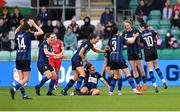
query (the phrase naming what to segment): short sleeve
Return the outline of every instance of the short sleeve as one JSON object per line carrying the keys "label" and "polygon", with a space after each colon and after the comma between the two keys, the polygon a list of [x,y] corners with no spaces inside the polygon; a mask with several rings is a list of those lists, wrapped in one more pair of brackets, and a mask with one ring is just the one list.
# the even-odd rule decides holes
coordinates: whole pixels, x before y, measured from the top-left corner
{"label": "short sleeve", "polygon": [[89,45],[86,43],[85,42],[84,48],[87,49],[88,49]]}
{"label": "short sleeve", "polygon": [[99,80],[102,76],[97,72],[95,72],[96,75]]}
{"label": "short sleeve", "polygon": [[43,49],[48,49],[48,45],[46,43],[44,44],[43,45]]}

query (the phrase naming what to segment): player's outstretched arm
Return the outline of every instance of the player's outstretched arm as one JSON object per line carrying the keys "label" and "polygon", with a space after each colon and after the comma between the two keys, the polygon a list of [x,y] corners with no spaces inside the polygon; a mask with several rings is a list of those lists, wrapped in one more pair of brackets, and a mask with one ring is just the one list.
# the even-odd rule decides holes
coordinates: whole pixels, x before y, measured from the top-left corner
{"label": "player's outstretched arm", "polygon": [[93,51],[97,53],[104,53],[105,51],[104,50],[100,50],[98,49],[92,48]]}
{"label": "player's outstretched arm", "polygon": [[101,76],[103,76],[106,69],[107,63],[107,58],[104,58],[104,62],[101,72]]}
{"label": "player's outstretched arm", "polygon": [[50,56],[57,56],[57,54],[56,54],[52,52],[52,53],[47,50],[48,49],[44,49],[44,51],[45,55]]}
{"label": "player's outstretched arm", "polygon": [[100,78],[100,79],[105,86],[106,86],[108,91],[109,91],[110,87],[109,85],[103,77]]}
{"label": "player's outstretched arm", "polygon": [[134,36],[133,38],[126,38],[128,44],[133,44],[138,36],[139,36],[139,35],[138,31]]}

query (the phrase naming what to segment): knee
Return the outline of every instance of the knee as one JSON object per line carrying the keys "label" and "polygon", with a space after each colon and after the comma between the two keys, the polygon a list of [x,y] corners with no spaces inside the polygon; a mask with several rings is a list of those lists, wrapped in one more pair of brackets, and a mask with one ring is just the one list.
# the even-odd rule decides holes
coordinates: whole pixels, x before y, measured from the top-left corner
{"label": "knee", "polygon": [[88,90],[87,89],[83,89],[83,87],[80,92],[82,93],[80,94],[87,95],[88,94]]}
{"label": "knee", "polygon": [[92,94],[93,95],[99,95],[100,94],[100,90],[97,89],[93,91]]}

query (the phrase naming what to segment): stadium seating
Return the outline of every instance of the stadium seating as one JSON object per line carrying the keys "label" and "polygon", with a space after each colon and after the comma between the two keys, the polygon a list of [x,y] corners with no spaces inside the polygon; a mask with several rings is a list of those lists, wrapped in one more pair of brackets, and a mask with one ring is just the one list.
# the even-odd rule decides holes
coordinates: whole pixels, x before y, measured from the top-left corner
{"label": "stadium seating", "polygon": [[150,12],[150,19],[160,20],[161,18],[161,14],[160,10],[153,10],[151,11]]}
{"label": "stadium seating", "polygon": [[71,50],[65,50],[64,53],[65,57],[66,55],[69,61],[73,56],[74,52]]}
{"label": "stadium seating", "polygon": [[171,33],[178,39],[180,39],[180,30],[178,29],[171,29]]}
{"label": "stadium seating", "polygon": [[150,19],[152,20],[148,20],[147,24],[151,26],[155,29],[158,29],[159,27],[159,20],[155,19]]}
{"label": "stadium seating", "polygon": [[31,59],[33,60],[37,60],[38,58],[38,50],[36,49],[32,49],[31,52]]}
{"label": "stadium seating", "polygon": [[172,0],[172,4],[175,5],[177,2],[177,0]]}
{"label": "stadium seating", "polygon": [[161,50],[161,53],[159,54],[159,58],[162,59],[174,59],[179,58],[179,54],[178,51],[180,51],[179,49],[175,50],[177,49],[165,49]]}
{"label": "stadium seating", "polygon": [[35,49],[38,50],[39,41],[37,40],[32,40],[31,43],[31,49]]}
{"label": "stadium seating", "polygon": [[163,29],[170,29],[171,24],[170,20],[166,19],[162,19],[164,20],[160,20],[160,28]]}
{"label": "stadium seating", "polygon": [[159,29],[158,31],[161,39],[164,41],[165,39],[166,34],[167,30],[168,29]]}
{"label": "stadium seating", "polygon": [[135,28],[139,29],[139,27],[140,23],[136,20],[134,23]]}
{"label": "stadium seating", "polygon": [[87,58],[91,60],[97,60],[98,58],[98,53],[93,52],[95,51],[90,50],[87,54]]}
{"label": "stadium seating", "polygon": [[0,61],[10,61],[10,52],[8,51],[0,51]]}
{"label": "stadium seating", "polygon": [[135,10],[136,9],[138,5],[138,1],[136,0],[131,0],[129,4],[129,8]]}
{"label": "stadium seating", "polygon": [[10,53],[10,59],[11,61],[15,61],[16,59],[16,50],[12,51]]}

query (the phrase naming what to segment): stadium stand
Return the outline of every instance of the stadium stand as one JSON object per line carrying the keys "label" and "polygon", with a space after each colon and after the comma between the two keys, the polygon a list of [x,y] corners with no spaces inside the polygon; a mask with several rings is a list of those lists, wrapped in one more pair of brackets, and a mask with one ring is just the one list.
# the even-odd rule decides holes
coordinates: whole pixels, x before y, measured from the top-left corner
{"label": "stadium stand", "polygon": [[[171,58],[176,58],[180,57],[180,54],[176,53],[179,52],[179,49],[168,49],[164,47],[164,45],[166,34],[166,33],[169,29],[174,37],[175,36],[179,45],[180,45],[180,32],[179,28],[177,28],[171,27],[171,20],[163,19],[161,19],[161,15],[162,15],[160,10],[153,10],[155,9],[151,10],[149,15],[148,18],[149,18],[147,23],[152,27],[157,30],[158,30],[161,40],[162,38],[163,43],[163,47],[159,47],[162,49],[158,49],[159,57],[160,59]],[[95,26],[100,22],[100,15],[104,12],[104,8],[109,6],[109,7],[113,6],[113,2],[110,0],[91,0],[90,6],[93,7],[90,9],[91,11],[83,9],[82,9],[80,13],[80,19],[78,19],[78,17],[76,21],[80,28],[84,23],[84,21],[82,19],[86,16],[90,16],[91,18],[91,24]],[[15,36],[14,31],[15,28],[10,28],[10,30],[8,32],[8,38],[10,41],[11,45],[11,49],[8,51],[4,51],[4,49],[1,49],[2,47],[1,41],[2,41],[0,37],[0,56],[0,60],[7,61],[12,60],[10,61],[15,61],[16,51],[12,51],[14,50],[13,45]],[[32,43],[31,48],[32,46],[32,51],[31,56],[32,54],[32,60],[37,60],[38,56],[38,46],[41,42],[42,41],[33,40]],[[139,21],[136,20],[131,17],[122,17],[122,21],[120,23],[116,23],[116,24],[120,24],[119,26],[121,30],[121,33],[124,29],[124,25],[123,24],[125,20],[125,19],[129,19],[129,18],[133,20],[134,25],[138,30],[139,28]],[[98,59],[103,59],[104,55],[105,54],[97,54],[91,51],[87,54],[88,58],[89,58],[93,60]],[[133,11],[133,14],[138,4],[139,0],[130,0],[129,7],[129,9]],[[102,36],[100,44],[96,47],[103,49],[106,44],[108,40],[109,39],[103,39],[103,36]],[[25,14],[29,14],[29,16],[32,12],[28,7],[28,9],[20,8],[20,12],[24,15]],[[65,53],[64,53],[70,60],[74,52],[70,50],[65,50]],[[85,7],[88,7],[88,0],[81,0],[81,5]],[[66,29],[71,22],[71,20],[64,20],[66,21],[62,21]],[[8,8],[10,14],[11,13],[12,13],[14,8]],[[176,0],[172,0],[173,5],[177,4],[176,3]],[[124,54],[125,58],[127,54],[126,50],[125,49]],[[52,27],[56,27],[59,25],[54,25],[56,26],[52,26]],[[176,57],[175,55],[171,56],[171,54],[176,54]],[[41,25],[43,24],[38,24]],[[168,53],[168,57],[167,55]]]}
{"label": "stadium stand", "polygon": [[0,61],[10,61],[11,58],[10,53],[9,51],[0,51]]}

